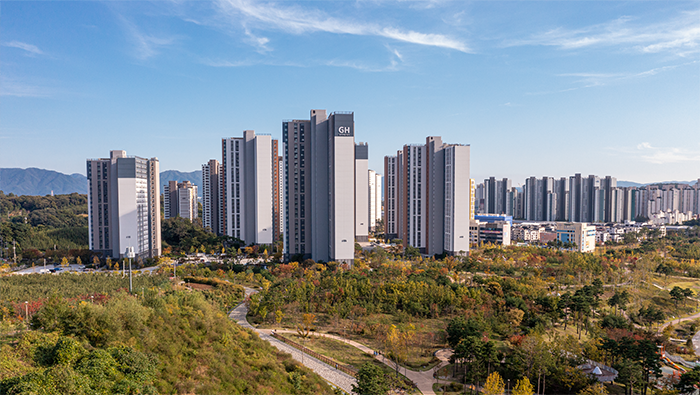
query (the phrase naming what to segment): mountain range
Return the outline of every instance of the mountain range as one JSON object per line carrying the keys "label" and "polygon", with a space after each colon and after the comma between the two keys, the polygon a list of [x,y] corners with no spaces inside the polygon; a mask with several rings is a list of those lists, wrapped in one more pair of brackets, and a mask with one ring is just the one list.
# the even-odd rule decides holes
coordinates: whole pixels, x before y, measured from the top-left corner
{"label": "mountain range", "polygon": [[[71,175],[49,170],[34,168],[21,169],[19,168],[0,168],[0,190],[7,194],[12,193],[16,195],[29,195],[44,196],[52,193],[57,194],[68,194],[76,192],[82,194],[87,194],[87,179],[85,175],[75,173]],[[201,185],[202,174],[201,170],[189,172],[182,172],[174,170],[167,170],[160,173],[161,194],[164,186],[169,181],[189,181],[198,186]],[[201,186],[197,191],[201,198]]]}
{"label": "mountain range", "polygon": [[[75,192],[82,194],[87,194],[87,181],[86,176],[76,173],[70,175],[50,170],[31,168],[24,169],[16,168],[0,168],[0,190],[7,194],[12,193],[16,195],[35,195],[42,196],[50,194],[67,194]],[[161,194],[165,184],[169,181],[189,181],[198,186],[198,194],[200,198],[202,194],[201,186],[202,171],[183,172],[175,170],[167,170],[160,173]],[[617,181],[617,187],[638,187],[655,184],[685,184],[694,185],[696,181],[669,181],[649,183],[638,183],[630,181]]]}

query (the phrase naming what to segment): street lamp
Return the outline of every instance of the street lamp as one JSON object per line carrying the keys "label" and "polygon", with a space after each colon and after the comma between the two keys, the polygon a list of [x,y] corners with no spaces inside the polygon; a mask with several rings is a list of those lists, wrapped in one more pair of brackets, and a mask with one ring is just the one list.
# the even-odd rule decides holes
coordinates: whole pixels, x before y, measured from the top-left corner
{"label": "street lamp", "polygon": [[[135,256],[134,248],[130,246],[126,248],[126,251],[125,256],[128,258],[129,262],[129,293],[133,293],[132,274],[132,270],[131,263],[132,265],[132,260]],[[131,236],[127,236],[128,239]]]}

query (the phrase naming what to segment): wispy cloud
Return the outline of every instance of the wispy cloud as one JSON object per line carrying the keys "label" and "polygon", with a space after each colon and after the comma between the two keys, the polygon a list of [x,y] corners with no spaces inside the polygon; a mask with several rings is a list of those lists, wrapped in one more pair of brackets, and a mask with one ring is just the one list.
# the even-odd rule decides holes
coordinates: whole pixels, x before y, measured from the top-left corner
{"label": "wispy cloud", "polygon": [[237,61],[217,60],[205,59],[201,61],[202,64],[213,67],[220,67],[224,68],[233,67],[242,67],[249,66],[257,64],[256,62],[247,60]]}
{"label": "wispy cloud", "polygon": [[578,29],[558,28],[534,35],[529,38],[507,42],[505,46],[537,45],[558,47],[565,50],[599,46],[626,46],[636,51],[644,53],[672,52],[680,56],[685,56],[692,53],[700,52],[700,10],[684,12],[679,16],[670,20],[644,25],[629,17],[622,17],[606,23],[594,25]]}
{"label": "wispy cloud", "polygon": [[18,41],[10,41],[12,42],[7,42],[2,44],[3,46],[16,48],[21,49],[27,52],[32,55],[42,55],[44,52],[40,50],[37,46]]}
{"label": "wispy cloud", "polygon": [[140,28],[134,23],[122,15],[117,13],[117,16],[125,30],[135,46],[135,57],[139,59],[144,60],[151,58],[159,53],[159,49],[172,45],[176,41],[176,37],[160,37],[142,32]]}
{"label": "wispy cloud", "polygon": [[700,162],[700,149],[690,149],[686,147],[657,147],[648,142],[641,142],[635,147],[609,148],[609,150],[626,154],[629,156],[639,158],[645,162],[662,165],[662,164],[679,163]]}
{"label": "wispy cloud", "polygon": [[574,77],[579,79],[576,81],[582,85],[578,88],[586,88],[607,85],[619,81],[636,79],[654,76],[661,73],[689,65],[697,64],[700,61],[692,61],[679,64],[660,67],[638,72],[608,73],[585,72],[579,73],[569,73],[559,74],[560,77]]}
{"label": "wispy cloud", "polygon": [[447,48],[463,52],[471,52],[470,48],[461,41],[441,34],[416,32],[412,30],[406,30],[390,26],[380,26],[376,24],[358,22],[346,19],[335,18],[315,9],[307,10],[294,6],[280,7],[273,3],[259,3],[247,0],[219,0],[218,4],[220,9],[229,20],[229,22],[242,23],[248,30],[253,26],[281,30],[293,34],[301,34],[315,32],[368,36],[376,36],[419,45]]}
{"label": "wispy cloud", "polygon": [[452,2],[452,0],[358,0],[355,2],[359,5],[364,5],[371,4],[383,6],[386,5],[406,4],[412,8],[422,9],[435,8]]}
{"label": "wispy cloud", "polygon": [[21,97],[30,97],[39,98],[51,96],[51,92],[47,89],[39,86],[27,84],[15,79],[4,76],[0,76],[0,96]]}

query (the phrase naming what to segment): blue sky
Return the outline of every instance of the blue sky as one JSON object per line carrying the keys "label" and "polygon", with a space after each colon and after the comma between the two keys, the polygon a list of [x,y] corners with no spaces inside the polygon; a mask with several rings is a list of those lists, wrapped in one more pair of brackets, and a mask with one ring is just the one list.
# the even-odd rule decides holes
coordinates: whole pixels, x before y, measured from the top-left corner
{"label": "blue sky", "polygon": [[220,159],[220,138],[239,136],[248,128],[280,138],[282,119],[307,119],[310,108],[355,112],[356,139],[370,144],[370,166],[383,173],[383,158],[409,143],[422,143],[428,135],[442,135],[445,142],[471,144],[471,175],[478,180],[491,176],[513,178],[515,186],[529,176],[608,175],[631,181],[691,180],[700,177],[700,2],[674,1],[579,1],[352,1],[264,2],[240,0],[196,1],[126,1],[3,1],[0,5],[0,167],[40,167],[68,173],[85,173],[85,158],[107,156],[110,149],[126,149],[128,154],[161,159],[161,169],[195,170],[212,157]]}

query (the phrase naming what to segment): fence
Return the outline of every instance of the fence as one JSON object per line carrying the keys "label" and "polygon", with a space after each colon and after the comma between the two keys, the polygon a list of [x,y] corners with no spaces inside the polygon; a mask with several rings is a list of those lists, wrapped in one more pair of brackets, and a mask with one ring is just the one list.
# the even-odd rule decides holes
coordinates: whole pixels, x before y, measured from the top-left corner
{"label": "fence", "polygon": [[271,336],[285,343],[290,345],[295,348],[299,349],[300,351],[309,355],[355,378],[358,370],[351,366],[342,364],[330,358],[313,351],[275,332],[271,332]]}

